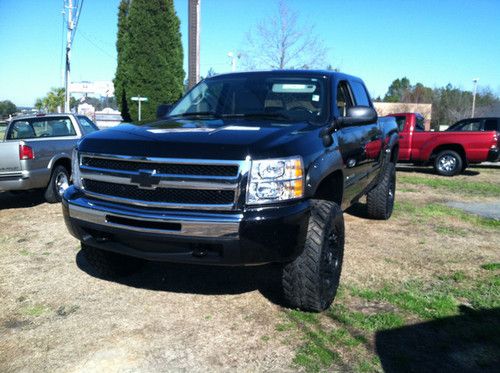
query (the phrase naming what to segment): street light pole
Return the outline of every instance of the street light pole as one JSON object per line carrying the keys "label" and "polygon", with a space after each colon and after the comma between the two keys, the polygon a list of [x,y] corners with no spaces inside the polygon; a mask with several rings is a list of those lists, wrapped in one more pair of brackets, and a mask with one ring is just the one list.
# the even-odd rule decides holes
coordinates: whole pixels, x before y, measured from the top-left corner
{"label": "street light pole", "polygon": [[147,97],[135,96],[130,98],[133,101],[137,101],[138,103],[138,121],[141,121],[141,102],[147,102],[148,100],[148,98]]}
{"label": "street light pole", "polygon": [[473,96],[472,109],[472,113],[471,117],[473,118],[475,114],[475,105],[477,89],[477,85],[479,78],[474,78],[476,79],[473,79],[474,86],[473,91]]}

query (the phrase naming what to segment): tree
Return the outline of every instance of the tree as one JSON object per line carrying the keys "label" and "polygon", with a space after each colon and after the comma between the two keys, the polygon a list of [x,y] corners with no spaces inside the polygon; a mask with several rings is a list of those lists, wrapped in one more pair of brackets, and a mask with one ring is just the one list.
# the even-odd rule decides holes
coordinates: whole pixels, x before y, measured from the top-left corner
{"label": "tree", "polygon": [[[54,87],[49,91],[45,97],[41,98],[37,98],[34,105],[37,110],[42,110],[42,109],[46,112],[57,112],[61,111],[64,107],[65,95],[65,88],[60,88]],[[76,98],[72,97],[70,99],[70,108],[74,108],[77,104]]]}
{"label": "tree", "polygon": [[384,99],[385,102],[402,102],[403,98],[408,92],[411,89],[411,85],[409,79],[405,77],[401,79],[397,79],[393,81],[389,87]]}
{"label": "tree", "polygon": [[130,99],[134,96],[148,97],[148,102],[142,104],[142,118],[147,120],[155,118],[157,106],[162,103],[171,103],[177,101],[183,93],[183,54],[180,31],[180,22],[174,10],[173,0],[122,0],[119,7],[118,32],[117,43],[118,61],[115,79],[115,89],[122,116],[126,120],[136,120],[138,116],[138,104]]}
{"label": "tree", "polygon": [[313,26],[303,26],[299,24],[297,12],[289,8],[285,0],[280,0],[278,4],[278,10],[276,15],[271,16],[264,20],[258,23],[254,29],[249,31],[247,38],[248,50],[243,53],[244,61],[249,69],[260,68],[285,69],[317,68],[321,66],[325,66],[325,60],[326,50],[321,40],[315,35]]}
{"label": "tree", "polygon": [[18,109],[17,109],[16,105],[9,100],[3,100],[5,101],[0,101],[0,118],[4,117],[8,117],[8,116],[13,114],[17,112]]}
{"label": "tree", "polygon": [[114,82],[115,93],[122,117],[125,122],[130,122],[132,119],[130,115],[127,98],[126,85],[127,78],[126,67],[126,43],[128,31],[128,16],[129,0],[121,0],[118,13],[118,29],[116,46],[117,50],[117,65]]}

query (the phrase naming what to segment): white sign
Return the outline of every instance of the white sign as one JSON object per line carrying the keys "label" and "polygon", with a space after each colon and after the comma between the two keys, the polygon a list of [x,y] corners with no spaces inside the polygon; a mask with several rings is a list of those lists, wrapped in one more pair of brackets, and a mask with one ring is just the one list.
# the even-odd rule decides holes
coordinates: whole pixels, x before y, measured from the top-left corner
{"label": "white sign", "polygon": [[148,101],[148,98],[144,97],[140,97],[141,96],[137,97],[131,97],[131,100],[136,101]]}

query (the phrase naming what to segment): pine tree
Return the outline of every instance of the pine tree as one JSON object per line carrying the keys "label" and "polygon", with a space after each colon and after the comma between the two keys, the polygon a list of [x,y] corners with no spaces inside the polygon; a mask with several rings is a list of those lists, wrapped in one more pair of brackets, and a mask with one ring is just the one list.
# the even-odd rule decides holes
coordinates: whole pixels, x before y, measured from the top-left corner
{"label": "pine tree", "polygon": [[119,9],[119,27],[117,44],[118,56],[118,62],[115,83],[115,91],[124,119],[138,120],[138,104],[130,99],[134,96],[148,97],[148,102],[142,104],[142,118],[146,120],[154,120],[157,106],[162,103],[172,103],[179,99],[182,94],[184,77],[183,64],[183,54],[180,30],[180,22],[175,12],[173,0],[122,0]]}

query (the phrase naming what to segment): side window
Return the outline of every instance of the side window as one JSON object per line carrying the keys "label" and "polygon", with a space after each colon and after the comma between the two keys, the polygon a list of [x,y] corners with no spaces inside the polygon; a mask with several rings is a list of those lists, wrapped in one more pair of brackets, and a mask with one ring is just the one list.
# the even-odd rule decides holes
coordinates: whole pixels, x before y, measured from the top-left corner
{"label": "side window", "polygon": [[89,119],[85,116],[78,116],[77,118],[82,130],[84,135],[85,135],[89,134],[98,130],[97,126]]}
{"label": "side window", "polygon": [[454,128],[453,131],[480,131],[481,129],[481,120],[471,120],[469,121],[465,121]]}
{"label": "side window", "polygon": [[424,123],[425,121],[423,117],[417,116],[416,122],[415,131],[425,131],[425,127]]}
{"label": "side window", "polygon": [[484,131],[500,131],[500,118],[499,120],[495,119],[486,119],[484,123]]}
{"label": "side window", "polygon": [[370,106],[370,100],[365,88],[362,83],[361,83],[357,81],[351,81],[350,84],[356,103],[356,105],[365,106]]}
{"label": "side window", "polygon": [[342,116],[346,116],[347,112],[347,109],[353,106],[353,102],[350,93],[349,89],[346,82],[344,81],[340,81],[337,87],[336,103],[339,115]]}
{"label": "side window", "polygon": [[396,116],[395,119],[398,127],[398,131],[400,132],[403,131],[406,121],[406,116]]}

